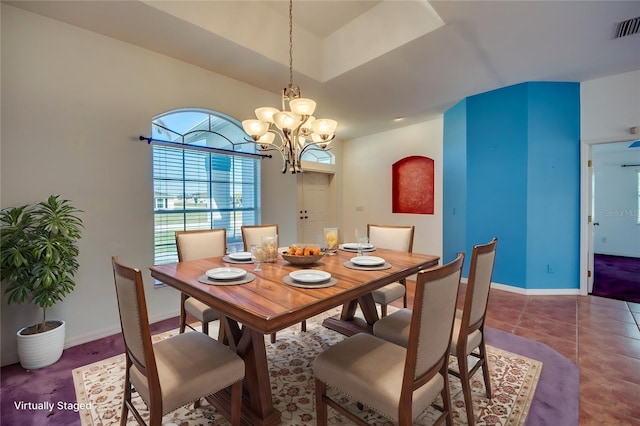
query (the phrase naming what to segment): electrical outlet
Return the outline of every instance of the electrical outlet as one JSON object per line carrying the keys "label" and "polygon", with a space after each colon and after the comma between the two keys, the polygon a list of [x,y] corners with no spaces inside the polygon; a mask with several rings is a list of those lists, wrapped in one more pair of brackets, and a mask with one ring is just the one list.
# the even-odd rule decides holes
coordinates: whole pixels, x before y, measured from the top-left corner
{"label": "electrical outlet", "polygon": [[552,264],[547,264],[547,273],[552,274],[554,272],[554,268]]}

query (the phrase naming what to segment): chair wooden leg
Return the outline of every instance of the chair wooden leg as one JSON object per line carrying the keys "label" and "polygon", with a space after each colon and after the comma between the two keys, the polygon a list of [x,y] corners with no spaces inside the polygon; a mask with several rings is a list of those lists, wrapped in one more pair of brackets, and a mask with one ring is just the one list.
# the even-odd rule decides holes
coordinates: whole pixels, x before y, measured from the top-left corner
{"label": "chair wooden leg", "polygon": [[270,337],[270,339],[271,343],[275,343],[276,341],[276,333],[272,333]]}
{"label": "chair wooden leg", "polygon": [[131,400],[131,385],[128,379],[128,373],[127,371],[125,380],[124,395],[122,405],[121,415],[121,419],[120,426],[126,426],[127,422],[128,412],[128,404]]}
{"label": "chair wooden leg", "polygon": [[306,332],[307,331],[307,327],[306,320],[303,320],[301,323],[301,330],[302,332]]}
{"label": "chair wooden leg", "polygon": [[241,423],[241,416],[242,394],[242,390],[243,382],[242,380],[235,383],[231,386],[231,417],[230,421],[232,426],[239,426]]}
{"label": "chair wooden leg", "polygon": [[483,339],[479,347],[480,357],[481,357],[479,362],[483,362],[482,368],[485,385],[486,395],[490,400],[492,398],[492,394],[489,370],[485,344],[484,339]]}
{"label": "chair wooden leg", "polygon": [[202,332],[207,335],[209,334],[209,323],[205,322],[202,322]]}
{"label": "chair wooden leg", "polygon": [[387,316],[387,305],[385,304],[381,304],[381,317],[383,318]]}
{"label": "chair wooden leg", "polygon": [[185,303],[188,296],[183,293],[181,293],[180,315],[179,329],[179,333],[184,333],[186,325],[186,316]]}
{"label": "chair wooden leg", "polygon": [[441,395],[443,402],[443,406],[445,413],[445,421],[447,426],[453,426],[453,422],[452,407],[450,389],[448,370],[447,372],[448,361],[441,371],[441,373],[444,378],[444,384],[442,392],[441,390]]}
{"label": "chair wooden leg", "polygon": [[327,385],[323,382],[317,379],[315,381],[316,409],[316,422],[317,426],[327,426],[327,406],[323,399],[326,393]]}
{"label": "chair wooden leg", "polygon": [[471,392],[470,381],[468,366],[468,362],[466,354],[462,353],[458,353],[457,357],[459,369],[460,379],[462,387],[467,415],[468,423],[469,426],[474,426],[475,422],[475,418],[473,410],[473,404]]}

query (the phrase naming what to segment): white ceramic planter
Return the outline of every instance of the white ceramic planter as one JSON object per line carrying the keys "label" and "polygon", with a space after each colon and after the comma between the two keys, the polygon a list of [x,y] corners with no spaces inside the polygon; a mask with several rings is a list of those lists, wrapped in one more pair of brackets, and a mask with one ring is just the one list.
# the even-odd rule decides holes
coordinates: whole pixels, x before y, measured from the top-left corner
{"label": "white ceramic planter", "polygon": [[65,321],[60,321],[61,325],[54,329],[42,333],[27,335],[20,334],[26,327],[17,332],[17,347],[19,359],[22,367],[28,370],[41,368],[55,363],[61,356],[63,351],[65,338]]}

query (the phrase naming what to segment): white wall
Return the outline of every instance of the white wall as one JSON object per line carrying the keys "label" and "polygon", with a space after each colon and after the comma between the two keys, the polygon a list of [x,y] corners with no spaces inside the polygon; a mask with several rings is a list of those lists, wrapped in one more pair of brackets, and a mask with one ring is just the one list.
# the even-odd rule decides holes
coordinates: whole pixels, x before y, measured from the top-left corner
{"label": "white wall", "polygon": [[[415,225],[414,252],[442,256],[442,173],[443,117],[430,121],[347,141],[343,146],[343,220],[341,226],[343,233],[341,241],[353,241],[356,227],[365,230],[367,223],[404,225]],[[392,164],[401,159],[413,155],[430,156],[435,162],[435,202],[433,215],[392,213]]]}
{"label": "white wall", "polygon": [[629,128],[636,126],[640,127],[640,70],[634,71],[586,81],[581,83],[581,139],[586,144],[626,140],[634,136],[630,134]]}
{"label": "white wall", "polygon": [[[139,135],[149,136],[151,117],[176,108],[195,107],[216,110],[238,119],[249,118],[257,105],[279,104],[278,88],[269,93],[239,82],[140,48],[2,4],[1,208],[43,200],[50,194],[60,194],[82,209],[86,228],[81,241],[76,290],[63,301],[50,309],[48,318],[67,320],[67,347],[120,331],[111,266],[111,255],[117,255],[124,263],[140,267],[144,272],[150,319],[154,321],[178,315],[179,295],[172,288],[154,289],[147,269],[153,262],[153,236],[151,147],[137,140]],[[40,310],[31,305],[7,305],[3,296],[1,311],[2,365],[17,361],[14,335],[20,327],[39,321]],[[295,217],[295,199],[290,209],[273,196],[290,182],[269,181],[280,167],[279,158],[263,161],[265,188],[263,192],[265,221]],[[291,226],[295,235],[295,220],[290,220]]]}
{"label": "white wall", "polygon": [[[638,173],[640,169],[640,148],[627,148],[623,151],[607,152],[607,146],[598,145],[594,147],[593,162],[595,180],[594,203],[594,220],[600,224],[594,230],[594,253],[634,257],[640,257],[640,224],[638,224]],[[620,167],[624,164],[637,164],[637,167]]]}

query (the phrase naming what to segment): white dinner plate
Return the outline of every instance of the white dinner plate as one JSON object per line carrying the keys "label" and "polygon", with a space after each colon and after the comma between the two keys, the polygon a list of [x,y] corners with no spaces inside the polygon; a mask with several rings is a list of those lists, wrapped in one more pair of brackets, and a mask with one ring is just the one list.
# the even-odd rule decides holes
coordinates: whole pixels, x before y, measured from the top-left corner
{"label": "white dinner plate", "polygon": [[249,252],[235,252],[233,253],[229,253],[228,256],[230,259],[242,261],[247,260],[251,260],[251,253]]}
{"label": "white dinner plate", "polygon": [[206,274],[208,278],[212,279],[221,280],[225,280],[240,279],[246,276],[246,271],[242,269],[238,268],[230,267],[223,267],[219,268],[215,268],[207,271]]}
{"label": "white dinner plate", "polygon": [[[359,247],[359,243],[344,243],[343,246],[344,249],[353,250],[357,250]],[[372,244],[368,243],[363,243],[362,246],[363,250],[371,250],[375,248],[376,247]]]}
{"label": "white dinner plate", "polygon": [[294,280],[299,282],[308,283],[316,283],[326,281],[331,278],[331,274],[327,272],[323,271],[315,270],[300,270],[289,273],[289,276]]}
{"label": "white dinner plate", "polygon": [[381,265],[385,263],[385,261],[383,258],[375,256],[358,256],[351,259],[351,262],[356,265],[363,266],[376,266]]}

